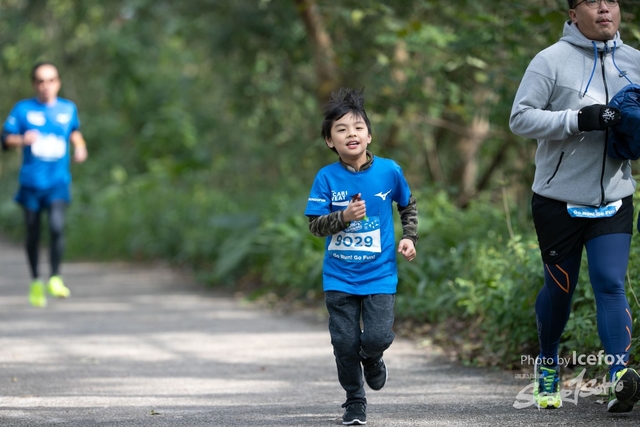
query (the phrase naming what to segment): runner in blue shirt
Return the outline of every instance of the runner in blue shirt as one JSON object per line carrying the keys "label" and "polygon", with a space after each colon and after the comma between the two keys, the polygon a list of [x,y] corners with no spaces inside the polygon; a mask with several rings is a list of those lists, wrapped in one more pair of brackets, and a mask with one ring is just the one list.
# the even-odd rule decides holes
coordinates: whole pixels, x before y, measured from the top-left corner
{"label": "runner in blue shirt", "polygon": [[[68,297],[70,292],[61,279],[59,272],[64,246],[64,231],[65,209],[71,199],[70,194],[71,175],[70,168],[69,141],[74,145],[73,158],[75,162],[84,162],[87,157],[86,145],[80,130],[76,107],[73,102],[57,97],[61,84],[57,68],[53,63],[44,62],[34,65],[31,75],[36,97],[18,102],[11,111],[3,127],[1,141],[3,149],[11,147],[21,148],[23,160],[19,177],[19,189],[14,199],[23,207],[26,225],[26,247],[32,278],[29,294],[30,303],[34,306],[41,307],[47,306],[46,292],[57,297]],[[46,286],[39,276],[38,267],[38,258],[40,234],[40,213],[47,210],[50,234],[50,258],[51,274]]]}
{"label": "runner in blue shirt", "polygon": [[386,384],[387,368],[381,356],[395,338],[392,331],[396,288],[398,283],[392,206],[395,201],[401,218],[403,234],[396,250],[411,262],[416,256],[415,245],[418,239],[416,200],[412,195],[401,168],[394,161],[374,156],[367,148],[372,139],[370,122],[364,108],[364,99],[359,91],[342,88],[338,93],[333,93],[323,113],[322,135],[328,147],[338,154],[339,161],[324,167],[318,172],[312,187],[305,212],[309,219],[310,232],[319,237],[326,237],[326,251],[323,267],[323,285],[326,305],[329,313],[329,329],[338,371],[338,379],[346,394],[343,425],[366,424],[366,400],[364,381],[372,390],[379,390]]}

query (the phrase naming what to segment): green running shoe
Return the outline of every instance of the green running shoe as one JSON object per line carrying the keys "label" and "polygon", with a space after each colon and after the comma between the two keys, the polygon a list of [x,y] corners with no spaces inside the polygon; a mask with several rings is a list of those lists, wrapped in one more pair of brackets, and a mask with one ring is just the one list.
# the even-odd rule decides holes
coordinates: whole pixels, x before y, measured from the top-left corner
{"label": "green running shoe", "polygon": [[52,276],[49,281],[47,287],[47,291],[52,295],[56,297],[62,298],[66,298],[70,296],[70,291],[64,284],[60,276]]}
{"label": "green running shoe", "polygon": [[619,413],[626,412],[630,412],[633,408],[636,402],[640,401],[640,375],[632,368],[627,368],[620,371],[616,372],[614,381],[609,391],[609,400],[607,408],[608,412]]}
{"label": "green running shoe", "polygon": [[533,394],[535,402],[538,408],[551,409],[562,407],[562,403],[560,391],[559,374],[559,366],[553,367],[535,366],[535,381]]}
{"label": "green running shoe", "polygon": [[45,290],[45,286],[40,279],[36,279],[31,282],[30,286],[29,297],[29,301],[33,307],[45,307],[47,304],[46,294]]}

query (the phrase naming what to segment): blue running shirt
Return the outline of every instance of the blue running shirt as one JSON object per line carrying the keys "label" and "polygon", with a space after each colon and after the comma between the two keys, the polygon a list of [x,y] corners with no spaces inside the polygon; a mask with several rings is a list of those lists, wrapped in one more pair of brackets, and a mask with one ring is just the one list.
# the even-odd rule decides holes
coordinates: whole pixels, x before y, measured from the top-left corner
{"label": "blue running shirt", "polygon": [[384,294],[395,294],[398,280],[397,271],[393,215],[393,201],[402,206],[408,206],[410,199],[410,188],[399,165],[390,159],[375,157],[371,167],[361,172],[351,172],[337,162],[323,168],[318,172],[312,187],[305,212],[306,216],[323,216],[332,212],[346,209],[353,196],[359,193],[366,204],[366,216],[363,220],[351,222],[348,228],[327,238],[323,269],[323,291],[339,291],[357,295]]}
{"label": "blue running shirt", "polygon": [[80,125],[75,104],[68,100],[59,97],[54,105],[47,105],[40,102],[35,98],[19,101],[11,111],[3,127],[3,134],[18,134],[22,135],[29,130],[36,130],[41,134],[36,142],[30,146],[23,146],[23,161],[19,178],[20,186],[41,190],[45,190],[63,184],[71,183],[69,147],[69,138],[71,133],[78,129]]}

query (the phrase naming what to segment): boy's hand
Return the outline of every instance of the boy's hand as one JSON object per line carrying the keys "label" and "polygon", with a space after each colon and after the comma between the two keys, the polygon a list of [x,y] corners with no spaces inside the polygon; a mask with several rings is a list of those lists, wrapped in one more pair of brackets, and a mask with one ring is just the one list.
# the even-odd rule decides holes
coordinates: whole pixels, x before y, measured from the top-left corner
{"label": "boy's hand", "polygon": [[399,243],[398,248],[398,252],[402,254],[408,261],[412,261],[416,256],[416,252],[414,244],[411,239],[402,239]]}
{"label": "boy's hand", "polygon": [[358,195],[353,196],[351,201],[343,213],[343,222],[349,222],[364,219],[366,216],[366,206],[364,200],[360,199],[361,193],[356,194]]}

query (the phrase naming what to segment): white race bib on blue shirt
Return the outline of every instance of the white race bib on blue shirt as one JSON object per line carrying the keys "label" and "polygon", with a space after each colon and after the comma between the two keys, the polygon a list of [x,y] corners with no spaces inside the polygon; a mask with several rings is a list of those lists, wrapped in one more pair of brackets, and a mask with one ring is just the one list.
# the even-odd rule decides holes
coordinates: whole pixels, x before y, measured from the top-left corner
{"label": "white race bib on blue shirt", "polygon": [[40,135],[37,139],[31,146],[31,151],[34,156],[44,161],[56,161],[63,158],[66,154],[67,150],[67,143],[61,136],[54,134],[48,134],[44,135]]}
{"label": "white race bib on blue shirt", "polygon": [[330,257],[347,262],[370,262],[376,259],[381,252],[380,216],[375,216],[358,221],[352,221],[350,225],[345,230],[331,236],[331,240],[327,249]]}

